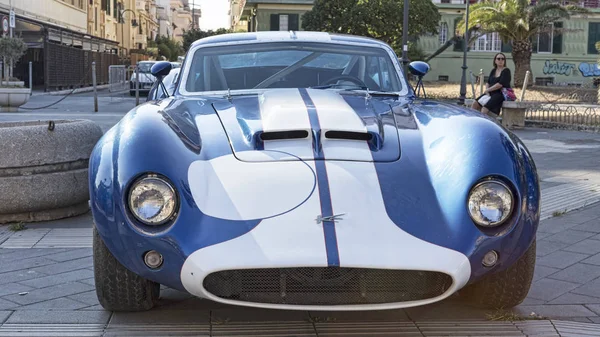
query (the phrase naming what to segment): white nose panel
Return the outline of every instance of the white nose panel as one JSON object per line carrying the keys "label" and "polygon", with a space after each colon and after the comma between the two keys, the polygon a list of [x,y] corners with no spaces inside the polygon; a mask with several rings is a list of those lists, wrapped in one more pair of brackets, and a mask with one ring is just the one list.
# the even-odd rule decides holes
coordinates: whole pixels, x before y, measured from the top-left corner
{"label": "white nose panel", "polygon": [[[269,218],[289,211],[297,207],[307,200],[315,188],[316,180],[314,172],[306,163],[299,161],[267,162],[243,162],[236,159],[234,155],[227,155],[207,161],[196,161],[190,165],[188,173],[191,193],[199,209],[205,214],[213,217],[230,220],[249,220]],[[252,156],[259,157],[263,156],[262,160],[271,159],[267,153],[254,152]]]}

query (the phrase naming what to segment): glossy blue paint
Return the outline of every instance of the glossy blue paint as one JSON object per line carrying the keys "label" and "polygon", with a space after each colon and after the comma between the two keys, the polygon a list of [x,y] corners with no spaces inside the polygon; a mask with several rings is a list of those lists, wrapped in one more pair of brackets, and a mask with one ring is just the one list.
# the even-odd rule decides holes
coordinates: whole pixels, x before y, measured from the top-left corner
{"label": "glossy blue paint", "polygon": [[411,73],[416,76],[421,77],[422,77],[428,73],[430,69],[430,67],[426,62],[420,61],[414,61],[409,63],[408,68]]}
{"label": "glossy blue paint", "polygon": [[[401,228],[411,234],[432,243],[459,251],[470,257],[472,269],[472,281],[479,278],[489,271],[480,264],[484,254],[492,249],[499,251],[500,261],[494,270],[501,270],[511,265],[529,246],[535,234],[539,220],[539,191],[535,170],[531,166],[532,160],[521,143],[497,124],[480,117],[477,113],[433,102],[424,105],[420,102],[413,105],[415,118],[420,132],[409,129],[399,129],[402,147],[402,160],[392,163],[375,163],[389,217]],[[484,230],[474,225],[468,214],[467,201],[470,188],[483,178],[489,176],[496,177],[512,185],[517,200],[523,199],[523,203],[516,205],[516,215],[499,228]]]}
{"label": "glossy blue paint", "polygon": [[[516,261],[534,240],[539,220],[540,196],[538,178],[533,160],[521,141],[490,119],[474,111],[432,101],[417,101],[411,96],[396,98],[358,95],[349,93],[341,96],[363,120],[369,132],[378,136],[382,144],[371,147],[387,213],[398,227],[423,240],[464,253],[470,259],[472,270],[471,281],[475,281],[491,272],[503,270]],[[248,150],[261,150],[256,138],[262,129],[258,95],[250,94],[227,99],[223,97],[184,97],[177,95],[160,101],[143,104],[135,108],[101,138],[91,154],[89,169],[91,209],[97,229],[109,249],[122,264],[139,275],[176,289],[183,290],[179,275],[183,262],[193,251],[232,239],[249,232],[260,223],[260,219],[248,221],[227,221],[202,214],[192,198],[187,178],[190,164],[197,160],[207,160]],[[147,172],[158,173],[170,179],[182,200],[178,216],[172,224],[154,228],[137,223],[127,210],[126,203],[129,186],[134,179]],[[518,203],[513,217],[502,227],[485,230],[475,226],[468,214],[466,206],[469,189],[485,177],[497,177],[512,186]],[[326,171],[322,152],[315,151],[316,179],[322,199],[326,201]],[[150,270],[143,264],[142,255],[151,248],[160,251],[166,260],[159,270]],[[330,265],[336,265],[336,249],[331,249],[335,241],[335,225],[323,226]],[[484,254],[492,248],[500,253],[499,264],[491,270],[480,265]],[[231,35],[202,40],[199,44],[233,42]],[[236,37],[243,40],[256,40],[255,33]],[[332,209],[323,204],[323,215],[330,215]],[[313,131],[319,130],[318,122],[312,122]],[[354,38],[353,42],[373,43]]]}
{"label": "glossy blue paint", "polygon": [[170,62],[166,61],[162,61],[155,63],[151,68],[151,74],[156,77],[160,80],[163,77],[168,75],[172,68],[172,64]]}

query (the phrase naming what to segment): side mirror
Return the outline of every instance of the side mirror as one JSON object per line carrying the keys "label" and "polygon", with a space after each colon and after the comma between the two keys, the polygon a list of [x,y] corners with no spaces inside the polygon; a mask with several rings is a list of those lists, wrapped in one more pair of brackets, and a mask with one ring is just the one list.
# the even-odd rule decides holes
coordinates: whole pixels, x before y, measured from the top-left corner
{"label": "side mirror", "polygon": [[430,70],[430,66],[425,62],[421,61],[414,61],[410,63],[408,67],[410,72],[414,75],[421,78],[426,75],[429,71]]}
{"label": "side mirror", "polygon": [[155,63],[151,68],[151,74],[157,78],[157,79],[162,80],[163,77],[169,74],[172,68],[172,64],[170,62],[166,61],[162,61]]}
{"label": "side mirror", "polygon": [[422,88],[425,99],[426,97],[426,93],[423,85],[422,78],[430,71],[430,66],[426,62],[420,61],[412,61],[408,66],[409,71],[414,75],[418,77],[418,81],[416,87],[413,89],[416,93],[417,97],[419,97],[420,91]]}
{"label": "side mirror", "polygon": [[165,87],[163,81],[162,83],[163,78],[169,74],[172,69],[172,65],[170,62],[166,61],[162,61],[155,63],[151,68],[151,74],[156,77],[156,78],[158,82],[158,86],[162,87],[162,88],[165,93],[166,97],[169,97],[169,94]]}

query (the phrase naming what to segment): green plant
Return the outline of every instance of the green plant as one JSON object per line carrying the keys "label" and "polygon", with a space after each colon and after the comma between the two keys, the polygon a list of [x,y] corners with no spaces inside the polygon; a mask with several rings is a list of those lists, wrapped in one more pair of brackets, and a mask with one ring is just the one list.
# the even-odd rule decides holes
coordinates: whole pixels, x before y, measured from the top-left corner
{"label": "green plant", "polygon": [[9,230],[17,232],[16,231],[26,230],[26,226],[21,222],[17,223],[14,223],[10,225]]}
{"label": "green plant", "polygon": [[[402,55],[403,21],[404,2],[395,0],[315,0],[312,9],[303,14],[301,21],[303,30],[320,31],[335,33],[350,34],[369,37],[381,40],[390,45],[398,55]],[[409,15],[408,36],[410,41],[416,41],[418,37],[430,33],[437,33],[441,16],[436,5],[430,1],[418,0],[410,0],[409,7]],[[408,48],[415,59],[423,59],[424,55],[416,48]]]}
{"label": "green plant", "polygon": [[[27,46],[23,40],[19,37],[0,37],[0,59],[4,60],[7,64],[12,65],[16,63],[25,53],[27,49]],[[10,67],[5,67],[5,73],[2,79],[11,77],[7,70],[13,67],[9,66]]]}

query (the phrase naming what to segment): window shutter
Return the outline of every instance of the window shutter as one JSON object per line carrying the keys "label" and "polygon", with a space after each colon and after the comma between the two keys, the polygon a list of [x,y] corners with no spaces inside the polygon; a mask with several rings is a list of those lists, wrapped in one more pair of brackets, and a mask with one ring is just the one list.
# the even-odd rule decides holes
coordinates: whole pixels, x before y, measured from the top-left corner
{"label": "window shutter", "polygon": [[510,41],[507,43],[502,42],[501,45],[501,51],[505,53],[511,53],[512,51],[512,42]]}
{"label": "window shutter", "polygon": [[600,25],[600,23],[589,22],[588,41],[588,54],[597,54],[598,52],[595,47],[595,44],[598,40],[598,25]]}
{"label": "window shutter", "polygon": [[299,14],[290,14],[289,17],[289,30],[298,31],[299,29]]}
{"label": "window shutter", "polygon": [[[555,32],[553,36],[553,40],[552,53],[555,54],[562,54],[562,44],[563,40],[562,38],[562,34],[558,34]],[[563,28],[563,23],[561,22],[555,22],[554,24],[554,28]]]}
{"label": "window shutter", "polygon": [[270,21],[270,30],[273,31],[279,31],[279,14],[271,14]]}

